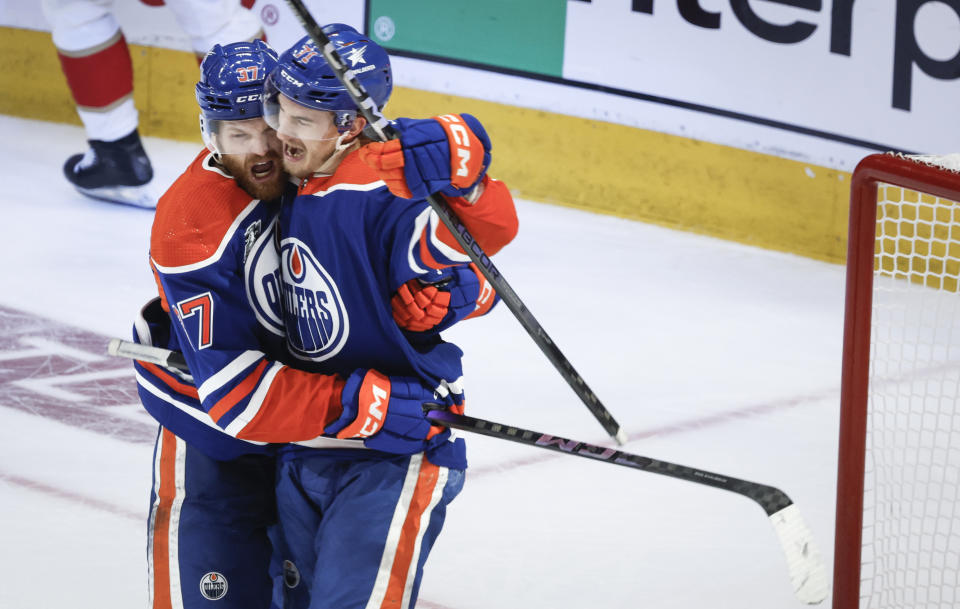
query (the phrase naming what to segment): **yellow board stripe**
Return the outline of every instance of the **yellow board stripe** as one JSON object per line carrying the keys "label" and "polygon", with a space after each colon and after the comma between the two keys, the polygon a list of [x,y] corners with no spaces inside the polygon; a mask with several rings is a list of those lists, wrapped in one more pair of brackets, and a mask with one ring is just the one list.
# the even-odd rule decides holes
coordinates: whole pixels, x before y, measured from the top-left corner
{"label": "yellow board stripe", "polygon": [[[764,154],[629,127],[485,101],[399,87],[387,107],[391,116],[425,117],[454,111],[475,114],[486,126],[495,145],[492,174],[506,182],[517,196],[681,229],[833,262],[845,259],[850,174]],[[0,51],[7,60],[4,85],[0,89],[0,113],[46,120],[79,124],[49,33],[0,27]],[[199,73],[193,53],[131,44],[135,78],[135,96],[144,135],[200,142],[193,88]]]}

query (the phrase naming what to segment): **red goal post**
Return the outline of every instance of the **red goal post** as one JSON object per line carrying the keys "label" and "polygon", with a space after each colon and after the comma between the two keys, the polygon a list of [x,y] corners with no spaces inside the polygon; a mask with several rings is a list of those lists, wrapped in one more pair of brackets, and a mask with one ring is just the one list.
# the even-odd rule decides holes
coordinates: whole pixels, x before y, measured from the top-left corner
{"label": "red goal post", "polygon": [[865,607],[960,607],[960,405],[960,268],[960,168],[959,155],[914,157],[877,153],[862,160],[852,177],[843,352],[833,600],[834,609]]}

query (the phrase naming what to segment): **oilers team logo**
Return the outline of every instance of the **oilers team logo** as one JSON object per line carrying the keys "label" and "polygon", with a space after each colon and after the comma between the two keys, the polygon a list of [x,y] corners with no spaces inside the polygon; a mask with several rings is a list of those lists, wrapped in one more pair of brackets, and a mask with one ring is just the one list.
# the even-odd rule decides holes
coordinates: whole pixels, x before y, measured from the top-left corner
{"label": "oilers team logo", "polygon": [[343,302],[336,284],[308,247],[298,239],[288,238],[281,241],[280,264],[283,279],[282,288],[282,307],[288,343],[291,350],[297,357],[314,361],[321,361],[334,356],[342,349],[349,333],[349,322]]}
{"label": "oilers team logo", "polygon": [[209,572],[203,576],[200,582],[200,591],[203,597],[209,600],[218,600],[222,598],[226,595],[228,587],[226,578],[221,574],[217,572]]}
{"label": "oilers team logo", "polygon": [[275,235],[276,227],[276,219],[256,235],[247,235],[245,268],[247,296],[259,323],[276,335],[284,336],[284,324],[282,314],[282,286],[278,246]]}

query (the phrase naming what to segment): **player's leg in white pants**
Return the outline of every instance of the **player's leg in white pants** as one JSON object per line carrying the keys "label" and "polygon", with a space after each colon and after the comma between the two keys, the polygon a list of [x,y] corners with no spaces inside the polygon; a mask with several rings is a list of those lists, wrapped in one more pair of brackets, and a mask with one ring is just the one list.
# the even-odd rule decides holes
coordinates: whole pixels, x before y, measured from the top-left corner
{"label": "player's leg in white pants", "polygon": [[82,193],[98,199],[150,208],[156,207],[156,194],[146,185],[152,180],[153,171],[137,131],[138,117],[133,98],[133,67],[127,43],[112,12],[113,4],[110,0],[43,0],[42,6],[52,29],[53,41],[78,112],[86,131],[90,147],[85,153],[71,156],[63,166],[64,176]]}
{"label": "player's leg in white pants", "polygon": [[133,77],[132,64],[126,41],[112,12],[113,0],[42,0],[44,13],[51,26],[53,39],[69,86],[89,139],[113,141],[127,135],[137,128],[138,116],[133,101]]}

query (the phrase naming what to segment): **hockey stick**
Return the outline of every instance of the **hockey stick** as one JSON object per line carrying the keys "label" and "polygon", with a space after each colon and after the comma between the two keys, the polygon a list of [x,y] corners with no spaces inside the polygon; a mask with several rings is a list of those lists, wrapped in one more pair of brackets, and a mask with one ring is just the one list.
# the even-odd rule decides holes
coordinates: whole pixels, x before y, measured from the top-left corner
{"label": "hockey stick", "polygon": [[[622,446],[627,439],[619,424],[573,367],[472,236],[445,200],[438,196],[430,195],[427,201],[456,239],[465,252],[478,267],[505,304],[518,320],[530,336],[610,436]],[[353,73],[342,60],[333,45],[304,5],[301,0],[287,0],[287,3],[299,19],[306,31],[321,50],[324,57],[342,83],[380,141],[399,138],[399,132],[387,121],[374,101]]]}
{"label": "hockey stick", "polygon": [[797,507],[785,493],[777,488],[728,476],[557,436],[440,410],[428,412],[427,418],[437,424],[490,437],[627,467],[725,490],[745,496],[760,505],[769,518],[784,553],[791,582],[796,597],[805,604],[818,604],[826,598],[828,590],[827,572],[812,535]]}
{"label": "hockey stick", "polygon": [[[768,516],[778,538],[786,558],[790,579],[796,596],[802,603],[815,604],[825,600],[828,590],[827,573],[810,531],[796,506],[784,492],[774,487],[609,448],[440,410],[433,410],[427,413],[428,420],[443,426],[522,444],[627,467],[725,490],[745,496],[759,505]],[[167,366],[189,372],[181,353],[112,338],[108,347],[109,354]]]}
{"label": "hockey stick", "polygon": [[107,348],[107,353],[112,356],[128,358],[175,369],[189,373],[189,369],[182,353],[166,349],[114,338],[109,341]]}

